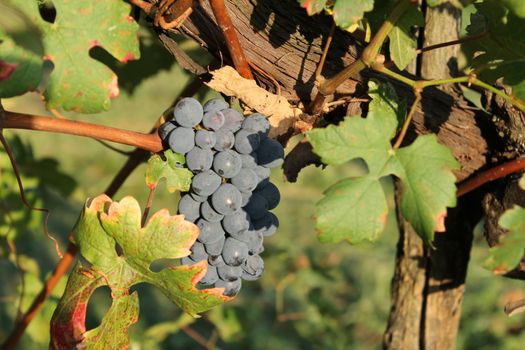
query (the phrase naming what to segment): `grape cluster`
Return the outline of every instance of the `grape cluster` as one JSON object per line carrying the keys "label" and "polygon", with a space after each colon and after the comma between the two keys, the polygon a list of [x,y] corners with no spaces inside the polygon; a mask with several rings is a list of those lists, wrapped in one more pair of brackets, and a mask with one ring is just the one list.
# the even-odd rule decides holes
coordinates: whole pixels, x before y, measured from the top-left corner
{"label": "grape cluster", "polygon": [[189,265],[208,259],[208,273],[200,280],[201,284],[225,288],[224,294],[230,296],[238,293],[241,287],[241,280],[257,280],[264,271],[264,263],[259,254],[263,251],[263,237],[274,235],[279,224],[277,218],[270,210],[275,208],[280,200],[280,194],[276,186],[269,181],[270,169],[281,165],[284,157],[284,151],[280,143],[268,137],[270,126],[267,119],[264,115],[257,113],[245,118],[221,99],[211,99],[202,106],[198,101],[192,98],[184,98],[175,105],[173,113],[174,119],[163,124],[159,129],[159,134],[163,141],[176,153],[184,154],[186,158],[186,165],[194,174],[190,191],[181,195],[178,211],[200,228],[200,234],[191,249],[191,255],[182,259],[182,264]]}

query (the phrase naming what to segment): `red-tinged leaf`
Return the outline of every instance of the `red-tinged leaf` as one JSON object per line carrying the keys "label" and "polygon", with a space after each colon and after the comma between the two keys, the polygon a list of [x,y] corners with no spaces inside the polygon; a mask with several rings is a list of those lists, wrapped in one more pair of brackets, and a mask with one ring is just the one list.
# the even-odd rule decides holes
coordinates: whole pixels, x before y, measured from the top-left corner
{"label": "red-tinged leaf", "polygon": [[39,12],[39,0],[9,0],[10,3],[24,13],[41,32],[44,49],[44,58],[52,62],[54,66],[44,93],[48,108],[62,108],[84,113],[96,113],[110,108],[111,99],[119,95],[117,77],[111,69],[90,56],[90,50],[95,46],[103,48],[111,55],[121,62],[139,58],[138,25],[129,15],[131,8],[129,4],[121,0],[52,0],[57,15],[53,23],[44,22]]}
{"label": "red-tinged leaf", "polygon": [[319,13],[324,10],[327,2],[327,0],[299,0],[299,2],[303,8],[305,8],[307,12],[309,15],[313,15]]}
{"label": "red-tinged leaf", "polygon": [[[57,348],[71,346],[83,340],[82,346],[91,349],[117,349],[126,348],[129,340],[128,327],[137,321],[138,313],[138,295],[129,295],[129,289],[135,284],[145,282],[156,286],[172,301],[189,314],[195,316],[200,313],[231,299],[222,295],[223,288],[197,289],[196,284],[205,275],[207,268],[207,260],[189,267],[185,265],[164,269],[159,272],[150,271],[150,267],[153,262],[160,259],[175,259],[187,256],[199,233],[197,226],[185,220],[182,215],[171,216],[165,208],[153,214],[144,227],[141,227],[141,210],[136,200],[131,197],[126,197],[119,202],[114,202],[104,194],[87,202],[73,231],[73,236],[83,257],[91,264],[88,268],[77,267],[71,277],[66,292],[62,298],[53,318],[52,337]],[[99,327],[89,332],[85,332],[85,307],[94,289],[101,285],[107,285],[111,288],[113,301],[112,306]],[[122,253],[117,255],[116,248],[117,244]]]}
{"label": "red-tinged leaf", "polygon": [[129,327],[136,323],[138,319],[139,307],[138,292],[134,292],[130,295],[123,295],[115,298],[108,312],[104,317],[99,327],[89,331],[84,334],[84,339],[79,347],[90,350],[121,349],[128,349],[129,345]]}
{"label": "red-tinged leaf", "polygon": [[23,94],[29,91],[34,91],[42,79],[43,60],[37,54],[17,45],[15,41],[11,38],[0,28],[0,98],[4,98],[11,97]]}
{"label": "red-tinged leaf", "polygon": [[83,335],[86,330],[85,325],[86,312],[89,299],[95,290],[104,284],[103,278],[89,269],[83,267],[81,262],[77,262],[70,275],[62,298],[53,315],[50,326],[51,330],[51,341],[50,348],[57,350],[68,350],[75,347],[83,339]]}

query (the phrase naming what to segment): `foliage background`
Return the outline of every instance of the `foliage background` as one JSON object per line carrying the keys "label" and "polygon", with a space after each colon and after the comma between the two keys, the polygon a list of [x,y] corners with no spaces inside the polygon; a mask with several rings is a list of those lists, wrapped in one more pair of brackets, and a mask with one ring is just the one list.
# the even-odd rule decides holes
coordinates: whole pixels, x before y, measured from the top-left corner
{"label": "foliage background", "polygon": [[[217,349],[379,349],[388,314],[390,285],[393,270],[397,237],[395,218],[391,215],[387,229],[377,244],[356,246],[344,244],[321,245],[316,239],[312,215],[315,203],[321,198],[322,191],[337,180],[363,171],[357,162],[343,166],[324,169],[310,167],[304,170],[296,184],[285,183],[278,169],[271,176],[282,192],[281,204],[275,211],[282,222],[278,234],[269,239],[264,254],[266,270],[262,280],[245,284],[236,300],[209,312],[196,321],[185,316],[159,292],[148,286],[138,286],[142,291],[140,320],[132,329],[132,349],[198,349],[203,348],[180,329],[187,325],[207,338],[217,334]],[[28,197],[34,203],[51,209],[50,230],[64,245],[85,198],[100,195],[126,158],[95,141],[71,136],[23,131],[6,131],[21,167]],[[1,152],[0,160],[0,282],[0,342],[8,335],[16,316],[20,293],[23,289],[22,309],[26,309],[57,259],[52,243],[43,234],[43,216],[37,212],[30,212],[20,204],[15,180],[5,154]],[[144,27],[141,40],[143,59],[123,67],[112,61],[111,66],[118,71],[122,90],[109,112],[93,116],[68,115],[72,118],[142,131],[148,130],[164,109],[169,106],[191,77],[181,70]],[[502,311],[507,301],[525,296],[523,285],[519,282],[494,277],[481,266],[487,255],[486,244],[478,226],[471,258],[458,345],[459,349],[522,349],[525,342],[525,314],[507,318]],[[20,345],[20,349],[47,348],[49,320],[64,286],[64,281],[29,328]],[[47,114],[36,93],[2,101],[7,109],[36,114]],[[88,306],[88,327],[95,327],[111,304],[108,289],[99,289]],[[148,193],[143,178],[145,166],[141,165],[115,196],[133,195],[143,204]],[[177,198],[159,188],[153,210],[165,207],[175,211]],[[211,60],[192,43],[185,40],[181,46],[203,64]],[[196,97],[203,102],[215,94],[202,88]],[[10,253],[6,238],[13,238],[18,254]],[[102,50],[91,52],[94,57],[107,61],[107,55]],[[31,33],[20,29],[19,36],[30,41]],[[24,272],[22,276],[17,269],[16,260]]]}

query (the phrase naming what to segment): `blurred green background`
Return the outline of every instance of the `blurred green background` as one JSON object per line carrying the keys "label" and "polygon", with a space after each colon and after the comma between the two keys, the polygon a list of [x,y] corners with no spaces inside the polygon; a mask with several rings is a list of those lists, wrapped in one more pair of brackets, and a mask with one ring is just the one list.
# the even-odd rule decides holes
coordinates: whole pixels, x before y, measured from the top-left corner
{"label": "blurred green background", "polygon": [[[390,215],[388,228],[375,245],[351,246],[347,244],[323,245],[316,240],[312,215],[323,190],[340,179],[363,170],[354,163],[325,169],[310,167],[302,171],[297,183],[285,183],[279,168],[271,176],[282,192],[281,204],[275,211],[282,223],[277,234],[267,239],[264,254],[266,270],[260,281],[244,283],[241,293],[234,301],[194,319],[185,316],[158,291],[147,285],[138,286],[141,310],[139,322],[131,328],[132,349],[202,349],[205,341],[208,348],[227,349],[379,349],[390,306],[390,289],[397,236],[395,218]],[[94,140],[72,136],[7,129],[4,134],[8,137],[22,172],[28,198],[35,206],[43,206],[51,210],[49,229],[65,249],[68,234],[85,199],[102,193],[127,158]],[[20,307],[25,311],[58,259],[52,242],[44,236],[42,213],[28,211],[21,203],[13,174],[4,150],[0,154],[0,315],[0,344],[9,333]],[[93,52],[93,56],[108,62],[119,74],[122,94],[114,101],[110,111],[97,115],[65,115],[71,118],[146,132],[192,78],[180,69],[146,29],[141,31],[142,59],[123,67],[111,60],[102,50]],[[525,344],[524,315],[507,318],[503,312],[503,305],[510,300],[525,297],[525,284],[496,277],[480,266],[488,253],[481,234],[477,231],[469,271],[458,345],[458,349],[523,349]],[[19,349],[46,349],[49,341],[49,321],[65,283],[65,278],[22,338]],[[5,109],[49,116],[36,92],[3,101]],[[132,194],[144,205],[147,195],[143,164],[131,176],[113,199]],[[111,302],[108,290],[101,288],[95,293],[88,306],[88,328],[97,326]],[[178,195],[168,194],[161,185],[156,194],[153,210],[166,207],[175,212]],[[212,60],[195,45],[181,39],[181,46],[204,65]],[[217,95],[203,88],[195,96],[202,102]],[[391,194],[391,184],[385,181],[384,186]],[[117,145],[122,151],[131,149]]]}

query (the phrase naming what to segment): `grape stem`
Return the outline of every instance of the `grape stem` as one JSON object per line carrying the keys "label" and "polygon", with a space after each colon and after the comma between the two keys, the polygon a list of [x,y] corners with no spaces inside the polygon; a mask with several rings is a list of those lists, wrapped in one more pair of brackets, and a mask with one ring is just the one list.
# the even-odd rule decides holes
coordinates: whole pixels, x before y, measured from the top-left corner
{"label": "grape stem", "polygon": [[457,192],[457,197],[464,195],[476,189],[489,182],[491,182],[504,177],[511,174],[519,172],[525,170],[525,156],[502,164],[482,172],[469,179],[466,180],[460,184],[459,184]]}
{"label": "grape stem", "polygon": [[0,129],[25,129],[39,131],[54,132],[93,138],[99,140],[109,141],[132,146],[156,153],[162,151],[163,146],[159,136],[156,133],[148,134],[110,127],[79,121],[58,119],[49,117],[7,111],[6,110],[4,115],[0,120]]}
{"label": "grape stem", "polygon": [[460,38],[459,39],[432,45],[416,50],[416,53],[419,54],[430,51],[450,46],[462,44],[468,42],[477,40],[487,35],[489,33],[487,32],[484,32],[477,34]]}
{"label": "grape stem", "polygon": [[221,30],[222,30],[231,58],[236,69],[242,77],[253,80],[253,76],[243,50],[241,46],[233,24],[226,8],[224,0],[209,0],[214,15]]}

